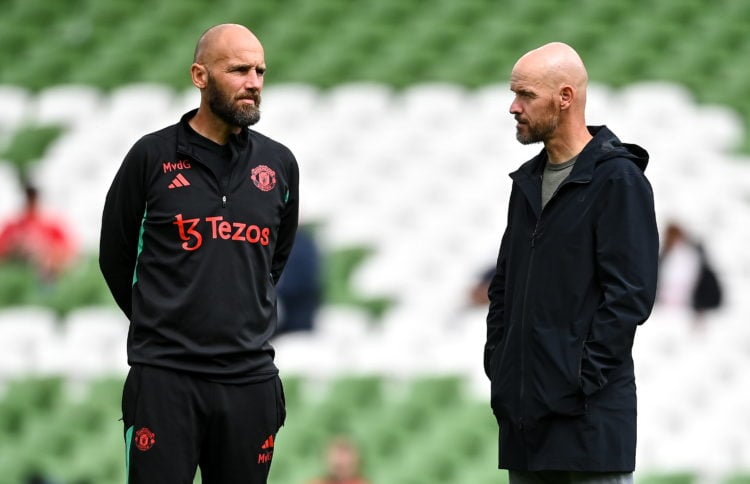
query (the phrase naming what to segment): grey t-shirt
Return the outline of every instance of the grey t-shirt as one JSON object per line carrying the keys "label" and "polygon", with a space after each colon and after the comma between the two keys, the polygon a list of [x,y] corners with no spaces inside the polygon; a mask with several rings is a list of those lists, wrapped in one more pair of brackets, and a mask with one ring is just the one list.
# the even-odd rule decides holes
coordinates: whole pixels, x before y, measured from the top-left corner
{"label": "grey t-shirt", "polygon": [[567,177],[572,170],[578,155],[565,162],[556,164],[547,161],[544,170],[542,180],[542,188],[541,192],[542,198],[542,209],[546,205],[559,186]]}

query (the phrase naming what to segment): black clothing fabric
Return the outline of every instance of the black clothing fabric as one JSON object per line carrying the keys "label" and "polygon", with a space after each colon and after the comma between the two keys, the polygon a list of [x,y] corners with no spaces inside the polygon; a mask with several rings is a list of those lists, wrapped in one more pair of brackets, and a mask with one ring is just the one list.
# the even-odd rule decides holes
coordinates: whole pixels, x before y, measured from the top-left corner
{"label": "black clothing fabric", "polygon": [[484,365],[491,382],[491,404],[500,426],[500,467],[521,470],[559,470],[605,472],[628,472],[634,470],[636,430],[636,391],[631,349],[636,328],[649,317],[655,298],[659,245],[651,186],[643,173],[648,161],[648,153],[640,147],[623,143],[604,126],[590,128],[593,138],[580,153],[569,177],[561,184],[543,210],[541,206],[541,176],[546,157],[545,150],[510,175],[513,181],[509,204],[507,225],[501,243],[495,275],[491,283]]}
{"label": "black clothing fabric", "polygon": [[275,288],[292,247],[298,219],[298,167],[295,158],[285,146],[248,128],[233,136],[228,144],[232,156],[228,167],[200,157],[211,146],[187,124],[196,112],[191,110],[179,123],[142,137],[128,152],[107,194],[102,219],[99,261],[102,273],[118,305],[129,318],[128,363],[155,366],[184,371],[217,381],[241,383],[272,378],[277,373],[269,340],[277,325]]}
{"label": "black clothing fabric", "polygon": [[213,382],[182,372],[149,366],[136,365],[131,368],[124,386],[122,404],[126,453],[127,483],[132,484],[178,484],[191,483],[199,465],[204,484],[266,484],[272,461],[276,436],[286,417],[282,384],[278,376],[262,382],[231,384]]}
{"label": "black clothing fabric", "polygon": [[723,298],[723,290],[718,275],[707,257],[705,249],[702,244],[695,244],[696,250],[699,256],[699,270],[697,279],[691,295],[691,306],[696,311],[704,311],[718,308],[721,306]]}
{"label": "black clothing fabric", "polygon": [[509,479],[509,484],[634,484],[634,479],[633,473],[578,472],[574,471],[527,471],[511,470],[508,475]]}

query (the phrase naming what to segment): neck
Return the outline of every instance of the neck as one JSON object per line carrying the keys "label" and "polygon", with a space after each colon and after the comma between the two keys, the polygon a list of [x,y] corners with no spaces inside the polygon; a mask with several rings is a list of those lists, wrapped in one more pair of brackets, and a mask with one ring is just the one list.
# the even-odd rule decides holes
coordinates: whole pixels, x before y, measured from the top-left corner
{"label": "neck", "polygon": [[564,163],[580,153],[592,138],[592,136],[584,124],[575,129],[564,131],[560,130],[552,137],[544,142],[549,162],[555,164]]}
{"label": "neck", "polygon": [[239,133],[241,129],[238,127],[229,125],[225,122],[211,113],[205,106],[200,106],[195,116],[188,121],[189,125],[200,135],[218,144],[223,145],[227,143],[231,135]]}

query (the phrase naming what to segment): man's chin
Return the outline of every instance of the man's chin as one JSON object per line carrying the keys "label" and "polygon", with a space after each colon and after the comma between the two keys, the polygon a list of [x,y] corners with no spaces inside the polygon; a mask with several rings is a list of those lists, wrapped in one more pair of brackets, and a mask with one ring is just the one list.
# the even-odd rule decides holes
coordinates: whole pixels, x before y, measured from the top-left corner
{"label": "man's chin", "polygon": [[537,143],[541,141],[519,131],[517,131],[516,137],[518,142],[524,145],[528,145]]}
{"label": "man's chin", "polygon": [[237,121],[239,121],[239,126],[241,127],[250,126],[255,124],[260,121],[261,114],[260,110],[255,106],[249,106],[253,109],[246,109],[242,110],[242,114]]}
{"label": "man's chin", "polygon": [[528,138],[529,140],[528,134],[522,130],[520,124],[516,129],[516,138],[519,143],[524,144],[529,144]]}

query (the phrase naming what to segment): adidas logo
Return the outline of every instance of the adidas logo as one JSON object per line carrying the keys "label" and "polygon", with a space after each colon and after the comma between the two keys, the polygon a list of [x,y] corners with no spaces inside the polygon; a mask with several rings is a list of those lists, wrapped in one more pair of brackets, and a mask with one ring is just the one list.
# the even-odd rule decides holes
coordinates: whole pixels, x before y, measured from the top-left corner
{"label": "adidas logo", "polygon": [[178,173],[177,175],[168,186],[169,189],[180,188],[180,187],[189,186],[190,182],[181,174],[183,173]]}
{"label": "adidas logo", "polygon": [[266,439],[261,448],[263,449],[267,449],[275,447],[274,446],[274,439],[273,435],[268,435],[270,436]]}
{"label": "adidas logo", "polygon": [[257,462],[259,464],[267,464],[271,462],[273,454],[274,442],[274,435],[269,435],[265,440],[261,447],[264,452],[259,452]]}

